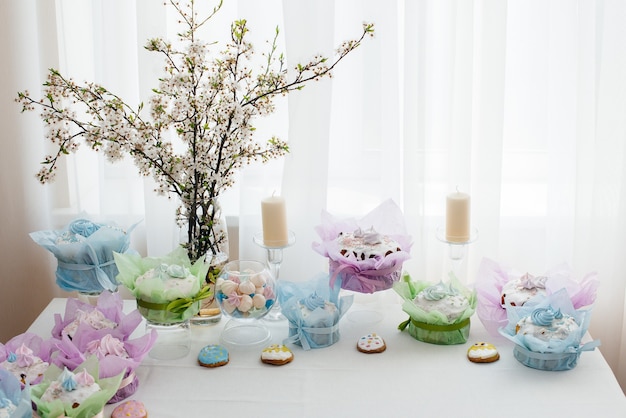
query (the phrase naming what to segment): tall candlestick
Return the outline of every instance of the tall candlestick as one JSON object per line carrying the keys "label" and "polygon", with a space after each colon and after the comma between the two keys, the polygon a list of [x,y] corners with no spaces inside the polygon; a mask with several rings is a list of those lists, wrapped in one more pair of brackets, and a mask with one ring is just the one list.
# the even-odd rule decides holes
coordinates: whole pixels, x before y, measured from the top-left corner
{"label": "tall candlestick", "polygon": [[446,240],[450,242],[457,242],[462,243],[470,240],[470,195],[457,191],[447,196],[446,231]]}
{"label": "tall candlestick", "polygon": [[285,247],[288,243],[288,234],[286,214],[286,206],[284,198],[277,196],[271,196],[261,201],[262,211],[263,237],[264,245],[271,247]]}

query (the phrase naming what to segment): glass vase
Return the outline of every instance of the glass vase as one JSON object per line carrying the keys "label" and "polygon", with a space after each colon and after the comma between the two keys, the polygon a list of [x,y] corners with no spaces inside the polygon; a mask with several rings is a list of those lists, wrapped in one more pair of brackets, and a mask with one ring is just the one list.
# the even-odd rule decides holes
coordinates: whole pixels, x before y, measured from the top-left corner
{"label": "glass vase", "polygon": [[[229,244],[227,222],[218,199],[213,201],[214,217],[215,221],[211,225],[213,232],[211,236],[218,242],[210,246],[212,249],[205,256],[210,265],[209,271],[206,278],[206,283],[211,288],[212,294],[201,302],[200,311],[190,319],[191,325],[212,325],[218,323],[222,317],[221,307],[215,298],[215,281],[229,260]],[[182,246],[189,240],[186,227],[180,231],[180,242]]]}
{"label": "glass vase", "polygon": [[207,325],[212,325],[218,323],[222,317],[222,312],[219,304],[215,296],[215,281],[222,271],[224,267],[228,262],[228,254],[224,252],[219,253],[211,256],[210,266],[206,281],[206,283],[210,286],[212,293],[208,298],[202,300],[201,303],[200,309],[197,315],[191,317],[190,321],[192,325],[198,325],[202,326]]}

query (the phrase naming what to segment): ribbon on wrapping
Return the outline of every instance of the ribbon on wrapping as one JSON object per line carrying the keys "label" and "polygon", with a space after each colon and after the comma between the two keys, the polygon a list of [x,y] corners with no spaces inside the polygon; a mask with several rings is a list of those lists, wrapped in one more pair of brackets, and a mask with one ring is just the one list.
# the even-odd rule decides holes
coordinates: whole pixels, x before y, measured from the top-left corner
{"label": "ribbon on wrapping", "polygon": [[129,375],[120,382],[120,387],[119,385],[118,391],[126,387],[132,383],[134,381],[135,377],[136,376],[134,372],[131,372]]}
{"label": "ribbon on wrapping", "polygon": [[[80,271],[95,270],[96,278],[102,288],[111,291],[115,291],[117,288],[117,284],[113,283],[106,273],[101,269],[104,267],[115,264],[115,260],[111,260],[104,263],[100,263],[94,249],[90,245],[86,245],[89,250],[88,254],[93,263],[94,264],[77,264],[58,261],[58,268],[66,269],[67,270]],[[92,288],[87,290],[93,290]]]}
{"label": "ribbon on wrapping", "polygon": [[334,288],[335,281],[340,273],[348,270],[347,272],[352,274],[349,280],[344,283],[345,288],[349,282],[353,280],[357,280],[362,284],[362,288],[369,293],[374,293],[377,289],[377,285],[380,281],[374,278],[386,276],[400,269],[402,264],[401,263],[397,263],[393,266],[382,269],[361,271],[356,266],[349,264],[342,264],[337,268],[334,271],[330,279],[330,287]]}
{"label": "ribbon on wrapping", "polygon": [[[115,260],[110,260],[101,264],[97,254],[93,246],[86,242],[85,241],[85,237],[79,235],[80,242],[86,246],[88,255],[92,263],[93,264],[82,264],[66,263],[58,260],[58,267],[69,270],[79,271],[83,271],[95,269],[96,279],[102,288],[111,291],[115,291],[117,288],[117,284],[112,281],[102,269],[104,267],[115,264]],[[130,234],[139,223],[139,221],[128,228],[127,234]],[[75,233],[80,231],[73,230]],[[126,250],[129,247],[125,246]]]}
{"label": "ribbon on wrapping", "polygon": [[515,348],[528,357],[535,359],[542,360],[558,360],[562,359],[564,354],[573,354],[580,355],[581,352],[586,351],[593,351],[596,347],[600,346],[600,340],[595,340],[586,343],[582,345],[566,347],[568,348],[564,351],[559,353],[543,353],[531,351],[524,347],[518,344]]}
{"label": "ribbon on wrapping", "polygon": [[283,340],[283,344],[300,342],[304,350],[310,350],[311,348],[307,338],[306,339],[305,333],[309,333],[323,335],[329,335],[339,330],[339,325],[338,323],[330,327],[318,328],[310,327],[306,327],[302,325],[296,325],[290,322],[289,321],[289,326],[290,330],[296,330],[295,334]]}
{"label": "ribbon on wrapping", "polygon": [[438,331],[442,332],[449,331],[453,331],[461,329],[470,324],[470,318],[466,318],[466,319],[457,323],[444,325],[430,324],[414,320],[410,318],[397,326],[400,331],[404,331],[410,322],[416,327],[429,331]]}
{"label": "ribbon on wrapping", "polygon": [[148,309],[155,310],[160,310],[167,311],[178,314],[182,313],[196,302],[208,298],[213,293],[208,285],[202,288],[194,297],[188,298],[181,298],[168,302],[163,303],[149,302],[141,299],[137,299],[138,306]]}

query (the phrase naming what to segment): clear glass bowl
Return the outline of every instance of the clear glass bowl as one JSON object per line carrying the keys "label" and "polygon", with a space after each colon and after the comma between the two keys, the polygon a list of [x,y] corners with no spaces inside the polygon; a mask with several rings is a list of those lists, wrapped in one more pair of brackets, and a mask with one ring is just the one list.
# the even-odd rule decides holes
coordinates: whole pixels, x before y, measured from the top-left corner
{"label": "clear glass bowl", "polygon": [[223,331],[221,337],[223,343],[230,346],[246,346],[266,343],[270,337],[269,331],[259,320],[265,317],[272,309],[277,301],[275,281],[265,264],[251,260],[235,260],[226,264],[216,282],[216,296],[223,314],[226,318],[230,318]]}
{"label": "clear glass bowl", "polygon": [[231,318],[250,320],[260,319],[267,315],[276,302],[275,282],[265,265],[261,262],[249,260],[235,260],[226,264],[216,282],[216,296],[224,315]]}

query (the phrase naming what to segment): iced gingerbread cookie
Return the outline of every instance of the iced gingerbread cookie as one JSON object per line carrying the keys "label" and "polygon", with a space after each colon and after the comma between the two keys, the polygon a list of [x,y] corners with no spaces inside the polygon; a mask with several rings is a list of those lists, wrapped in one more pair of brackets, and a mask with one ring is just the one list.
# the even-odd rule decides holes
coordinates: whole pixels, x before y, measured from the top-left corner
{"label": "iced gingerbread cookie", "polygon": [[229,354],[227,349],[222,346],[218,345],[207,345],[200,350],[198,357],[198,362],[200,366],[212,368],[221,366],[226,365],[229,361]]}
{"label": "iced gingerbread cookie", "polygon": [[357,343],[357,350],[364,353],[380,353],[386,351],[386,344],[382,337],[381,337],[375,333],[371,333],[361,337]]}
{"label": "iced gingerbread cookie", "polygon": [[484,342],[479,342],[474,344],[468,349],[467,354],[468,359],[472,362],[479,363],[488,363],[497,361],[500,357],[496,347],[492,344]]}
{"label": "iced gingerbread cookie", "polygon": [[293,360],[294,356],[293,352],[289,348],[284,345],[278,344],[274,344],[267,347],[262,351],[261,356],[261,361],[264,363],[274,365],[283,365],[289,363]]}
{"label": "iced gingerbread cookie", "polygon": [[141,401],[133,400],[128,401],[124,402],[116,407],[111,414],[111,418],[147,418],[148,414],[146,409],[144,405]]}

